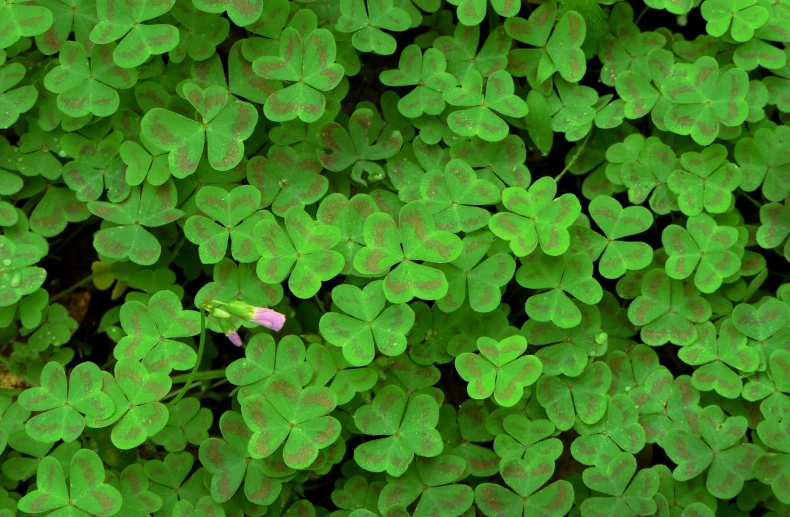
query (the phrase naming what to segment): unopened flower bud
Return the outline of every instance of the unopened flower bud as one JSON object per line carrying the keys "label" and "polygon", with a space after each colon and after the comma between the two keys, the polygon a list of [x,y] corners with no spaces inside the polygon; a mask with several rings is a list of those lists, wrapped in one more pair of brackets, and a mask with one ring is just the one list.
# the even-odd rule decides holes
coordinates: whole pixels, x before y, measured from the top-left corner
{"label": "unopened flower bud", "polygon": [[277,331],[281,330],[285,322],[285,315],[270,309],[253,306],[241,301],[235,300],[225,304],[224,307],[229,313],[240,318],[256,323],[270,329]]}

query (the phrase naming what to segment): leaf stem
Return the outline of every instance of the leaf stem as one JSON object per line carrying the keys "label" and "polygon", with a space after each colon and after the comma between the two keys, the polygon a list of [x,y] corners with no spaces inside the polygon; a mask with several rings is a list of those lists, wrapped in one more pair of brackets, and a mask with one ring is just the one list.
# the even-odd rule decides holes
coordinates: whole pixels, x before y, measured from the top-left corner
{"label": "leaf stem", "polygon": [[589,140],[595,129],[593,126],[585,138],[578,151],[575,155],[558,175],[553,179],[558,183],[563,176],[576,162],[580,156],[584,151]]}
{"label": "leaf stem", "polygon": [[184,385],[178,394],[168,405],[172,407],[183,398],[183,397],[190,388],[199,368],[205,345],[206,323],[205,313],[202,307],[200,310],[200,314],[201,318],[200,323],[200,336],[198,349],[195,364]]}
{"label": "leaf stem", "polygon": [[741,191],[737,192],[751,202],[759,209],[763,206],[763,204],[759,202],[751,196],[745,192]]}
{"label": "leaf stem", "polygon": [[220,370],[211,370],[195,373],[194,376],[191,374],[184,374],[171,377],[172,383],[177,384],[183,383],[188,381],[191,376],[194,382],[225,378],[225,369]]}
{"label": "leaf stem", "polygon": [[636,25],[638,25],[641,20],[650,9],[650,7],[649,6],[645,6],[645,7],[640,13],[637,17],[634,23]]}
{"label": "leaf stem", "polygon": [[77,289],[91,281],[98,276],[111,272],[113,268],[108,268],[100,271],[96,271],[80,280],[68,288],[56,294],[50,298],[49,302],[51,303],[61,298]]}

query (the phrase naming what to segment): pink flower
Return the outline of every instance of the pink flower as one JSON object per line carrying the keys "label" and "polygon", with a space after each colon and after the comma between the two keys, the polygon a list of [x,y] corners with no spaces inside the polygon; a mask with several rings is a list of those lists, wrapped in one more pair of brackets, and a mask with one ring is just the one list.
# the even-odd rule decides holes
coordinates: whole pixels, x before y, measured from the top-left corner
{"label": "pink flower", "polygon": [[236,331],[230,331],[227,335],[228,338],[232,344],[238,347],[242,347],[242,341],[239,335]]}
{"label": "pink flower", "polygon": [[251,320],[252,321],[267,328],[277,331],[281,331],[286,319],[285,315],[270,309],[255,307]]}

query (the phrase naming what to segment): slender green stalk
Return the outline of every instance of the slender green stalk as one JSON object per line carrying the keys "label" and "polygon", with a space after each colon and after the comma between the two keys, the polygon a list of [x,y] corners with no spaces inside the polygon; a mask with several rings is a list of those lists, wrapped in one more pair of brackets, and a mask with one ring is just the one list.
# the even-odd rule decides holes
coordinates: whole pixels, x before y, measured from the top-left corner
{"label": "slender green stalk", "polygon": [[221,370],[210,370],[201,372],[197,372],[193,377],[191,373],[173,376],[171,378],[173,384],[180,384],[188,381],[191,376],[193,382],[221,379],[225,377],[225,369]]}
{"label": "slender green stalk", "polygon": [[178,394],[168,405],[172,407],[183,398],[183,397],[190,388],[199,368],[205,345],[206,324],[205,311],[200,307],[200,314],[201,318],[200,323],[200,336],[196,362],[184,385]]}
{"label": "slender green stalk", "polygon": [[80,280],[68,288],[58,293],[51,297],[49,301],[51,303],[61,298],[93,280],[95,278],[101,275],[106,274],[112,271],[112,268],[108,268],[108,269],[97,271]]}
{"label": "slender green stalk", "polygon": [[580,156],[584,151],[589,140],[594,131],[594,126],[588,133],[585,139],[580,147],[578,151],[571,160],[559,174],[554,178],[555,182],[559,182],[564,175],[576,162]]}

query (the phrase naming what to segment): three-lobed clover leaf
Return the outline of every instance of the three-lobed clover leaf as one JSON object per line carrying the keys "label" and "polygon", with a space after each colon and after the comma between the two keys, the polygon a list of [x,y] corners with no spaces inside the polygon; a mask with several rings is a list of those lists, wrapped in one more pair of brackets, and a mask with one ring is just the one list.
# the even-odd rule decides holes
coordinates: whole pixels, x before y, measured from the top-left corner
{"label": "three-lobed clover leaf", "polygon": [[163,446],[167,452],[171,452],[184,450],[188,444],[199,445],[208,438],[208,431],[212,424],[213,416],[211,410],[205,407],[201,407],[200,401],[193,397],[185,397],[169,409],[169,418],[167,424],[161,431],[150,438],[152,442]]}
{"label": "three-lobed clover leaf", "polygon": [[552,177],[543,177],[536,181],[527,189],[519,187],[508,187],[502,193],[502,203],[510,212],[499,212],[490,218],[489,227],[496,236],[510,242],[510,248],[518,258],[531,254],[539,246],[548,255],[556,256],[564,254],[570,245],[570,236],[567,229],[581,213],[581,206],[576,196],[572,194],[564,194],[556,198],[557,184]]}
{"label": "three-lobed clover leaf", "polygon": [[122,39],[113,52],[113,59],[116,65],[123,68],[134,68],[143,64],[152,55],[164,54],[174,49],[179,43],[179,32],[175,26],[167,24],[147,24],[143,23],[161,16],[168,12],[175,4],[175,0],[166,0],[162,2],[140,2],[129,0],[96,0],[96,9],[99,22],[90,32],[90,40],[96,44],[105,44]]}
{"label": "three-lobed clover leaf", "polygon": [[659,477],[655,470],[649,469],[642,469],[637,472],[637,462],[633,455],[626,453],[619,453],[606,464],[585,469],[582,474],[585,483],[590,489],[610,497],[590,497],[584,500],[580,507],[582,517],[634,515],[651,515],[656,512],[657,506],[654,498],[659,488]]}
{"label": "three-lobed clover leaf", "polygon": [[304,122],[315,122],[324,114],[326,99],[322,92],[328,92],[337,86],[343,77],[345,67],[335,62],[337,54],[334,36],[326,29],[316,29],[303,37],[296,29],[289,27],[282,31],[279,42],[279,56],[259,56],[252,64],[253,72],[266,79],[293,82],[290,86],[277,91],[266,99],[263,110],[265,117],[274,122],[283,122],[298,118]]}
{"label": "three-lobed clover leaf", "polygon": [[[266,506],[275,502],[282,491],[283,483],[294,471],[285,465],[281,458],[273,460],[252,458],[247,448],[253,435],[241,414],[234,411],[225,411],[219,419],[219,427],[222,438],[211,437],[200,444],[199,459],[210,475],[209,490],[213,500],[222,503],[229,501],[244,483],[243,494],[253,503]],[[185,453],[188,463],[184,477],[190,470],[193,457],[191,453]],[[172,457],[172,453],[165,458],[165,463]]]}
{"label": "three-lobed clover leaf", "polygon": [[85,417],[101,419],[109,417],[114,412],[114,404],[111,398],[102,391],[103,384],[101,371],[95,363],[89,362],[80,363],[70,372],[68,384],[64,367],[55,361],[46,363],[41,373],[40,386],[26,389],[19,397],[19,404],[23,409],[40,412],[25,423],[25,429],[28,435],[41,442],[55,442],[59,440],[71,442],[80,436],[85,426]]}
{"label": "three-lobed clover leaf", "polygon": [[131,300],[122,305],[120,317],[122,326],[126,334],[117,344],[112,352],[118,361],[126,357],[142,361],[148,371],[169,374],[173,369],[184,370],[192,368],[196,360],[196,353],[191,347],[176,339],[194,336],[200,333],[200,316],[198,312],[183,310],[181,302],[176,294],[168,290],[162,290],[153,295],[147,305],[139,301]]}
{"label": "three-lobed clover leaf", "polygon": [[616,86],[621,77],[628,73],[626,81],[620,81],[620,84],[632,84],[633,79],[642,80],[637,84],[644,85],[655,92],[650,85],[649,63],[648,56],[652,50],[666,46],[666,37],[659,32],[641,32],[636,24],[626,21],[619,24],[616,28],[616,34],[608,39],[600,48],[599,57],[604,64],[600,73],[602,82],[610,86]]}
{"label": "three-lobed clover leaf", "polygon": [[333,417],[327,416],[336,406],[336,393],[328,388],[311,386],[303,389],[300,383],[291,376],[281,373],[273,373],[267,380],[260,394],[253,394],[241,400],[242,414],[246,423],[253,431],[248,448],[251,457],[260,459],[270,457],[284,442],[283,458],[287,466],[296,469],[305,469],[317,459],[320,450],[329,446],[339,437],[341,429],[340,422]]}
{"label": "three-lobed clover leaf", "polygon": [[423,54],[418,45],[412,44],[403,49],[399,58],[399,70],[386,70],[379,75],[382,83],[388,86],[414,86],[415,88],[398,101],[398,111],[410,120],[424,115],[439,115],[444,111],[446,104],[443,96],[443,92],[456,86],[455,77],[446,72],[446,59],[442,52],[434,48],[426,49]]}
{"label": "three-lobed clover leaf", "polygon": [[421,261],[436,263],[446,263],[456,259],[461,254],[462,242],[457,236],[448,232],[437,230],[434,218],[424,203],[416,201],[402,207],[399,212],[399,228],[391,216],[383,212],[378,212],[365,219],[364,232],[366,246],[358,251],[354,258],[354,267],[363,274],[376,275],[385,274],[384,283],[384,294],[391,303],[405,303],[416,297],[426,300],[436,300],[444,297],[448,290],[448,283],[442,271],[416,262]]}
{"label": "three-lobed clover leaf", "polygon": [[255,156],[247,164],[247,181],[261,192],[261,207],[270,207],[273,214],[283,217],[289,208],[293,206],[303,207],[315,203],[327,193],[329,182],[327,178],[321,174],[321,164],[314,153],[298,152],[289,146],[275,145],[269,148],[267,157]]}
{"label": "three-lobed clover leaf", "polygon": [[367,218],[378,211],[378,204],[372,197],[366,194],[356,194],[349,199],[342,194],[335,193],[327,196],[321,201],[316,213],[316,217],[319,222],[336,227],[341,230],[341,238],[335,248],[344,256],[345,263],[342,273],[347,275],[354,272],[354,258],[356,254],[365,244],[364,231],[364,224]]}
{"label": "three-lobed clover leaf", "polygon": [[474,498],[472,488],[467,485],[454,482],[461,480],[466,470],[466,462],[462,457],[450,454],[444,454],[433,458],[418,457],[407,471],[393,482],[384,486],[378,498],[378,509],[385,515],[389,515],[390,508],[407,507],[416,503],[414,515],[441,515],[447,517],[459,517],[472,507]]}
{"label": "three-lobed clover leaf", "polygon": [[43,254],[39,255],[38,251],[34,245],[17,243],[3,235],[0,239],[0,307],[7,307],[12,306],[25,296],[34,292],[42,286],[46,278],[47,273],[45,269],[35,266],[46,252],[46,247]]}
{"label": "three-lobed clover leaf", "polygon": [[612,381],[612,372],[604,362],[593,362],[577,377],[568,377],[564,375],[552,376],[542,376],[538,381],[536,387],[537,402],[544,408],[548,417],[557,429],[565,431],[572,427],[577,418],[585,424],[594,424],[603,418],[607,410],[608,397],[607,393]]}
{"label": "three-lobed clover leaf", "polygon": [[531,318],[540,322],[551,321],[561,328],[573,328],[581,322],[582,314],[566,293],[570,294],[583,303],[590,305],[601,302],[603,291],[598,281],[592,277],[594,266],[589,256],[583,253],[575,253],[554,257],[541,253],[536,253],[522,259],[523,264],[516,273],[516,281],[520,286],[531,289],[548,289],[548,291],[530,296],[526,302],[526,312]]}
{"label": "three-lobed clover leaf", "polygon": [[443,172],[439,170],[428,171],[422,178],[420,189],[422,200],[434,216],[437,228],[444,231],[469,233],[487,226],[491,216],[490,212],[480,206],[493,205],[499,201],[500,193],[496,185],[484,179],[480,179],[475,171],[464,160],[452,159],[446,165]]}
{"label": "three-lobed clover leaf", "polygon": [[539,90],[544,88],[543,84],[551,85],[547,82],[557,71],[565,81],[578,82],[586,72],[586,60],[581,47],[587,36],[587,29],[585,18],[575,10],[566,10],[557,21],[558,7],[556,1],[552,0],[542,4],[532,12],[527,20],[517,17],[508,18],[504,25],[508,35],[517,41],[536,48],[517,49],[511,50],[508,56],[509,67],[516,76],[526,76],[531,87]]}
{"label": "three-lobed clover leaf", "polygon": [[769,203],[760,207],[760,220],[761,224],[757,230],[756,239],[758,244],[762,247],[768,249],[774,248],[781,249],[784,257],[790,261],[790,239],[786,239],[790,233],[790,202],[786,201],[784,204],[776,203]]}
{"label": "three-lobed clover leaf", "polygon": [[128,197],[119,203],[113,203],[101,201],[91,201],[87,207],[92,213],[113,224],[101,229],[94,237],[94,248],[104,256],[117,260],[128,258],[135,263],[143,265],[151,265],[157,261],[161,253],[161,245],[156,237],[143,227],[160,227],[178,219],[184,213],[176,208],[177,194],[174,183],[170,180],[158,187],[146,182],[140,187],[134,187]]}
{"label": "three-lobed clover leaf", "polygon": [[461,353],[455,360],[455,367],[461,377],[468,382],[467,393],[474,399],[485,399],[493,395],[494,399],[500,406],[511,407],[521,399],[525,388],[535,383],[541,375],[542,367],[540,360],[533,355],[523,355],[527,347],[527,340],[522,335],[515,335],[499,341],[483,336],[477,340],[477,347],[480,353]]}
{"label": "three-lobed clover leaf", "polygon": [[47,89],[58,94],[57,100],[58,106],[63,113],[72,117],[81,117],[90,114],[102,117],[110,116],[117,111],[120,105],[120,97],[115,89],[127,89],[133,87],[137,81],[138,73],[136,69],[125,69],[113,64],[112,55],[115,45],[94,45],[89,55],[79,43],[68,41],[62,45],[59,54],[59,66],[54,68],[45,76],[44,83]]}
{"label": "three-lobed clover leaf", "polygon": [[756,30],[762,27],[769,20],[769,10],[758,4],[758,0],[705,0],[701,6],[702,17],[707,21],[706,30],[709,35],[719,37],[729,33],[734,41],[740,43],[746,42],[752,39]]}
{"label": "three-lobed clover leaf", "polygon": [[322,165],[330,171],[341,172],[351,167],[351,179],[363,185],[367,185],[362,175],[367,172],[369,179],[377,181],[384,177],[384,169],[374,161],[391,158],[396,155],[402,147],[403,139],[399,131],[393,131],[388,137],[378,140],[383,126],[376,127],[373,123],[374,119],[374,111],[367,108],[359,108],[354,111],[348,122],[348,130],[336,122],[330,122],[323,125],[318,135],[318,139],[321,147],[333,151],[330,155],[319,150],[318,157]]}
{"label": "three-lobed clover leaf", "polygon": [[345,263],[343,255],[332,249],[340,240],[340,230],[334,226],[317,224],[301,207],[293,206],[285,213],[285,223],[287,234],[274,219],[265,219],[258,222],[254,230],[254,240],[261,258],[258,261],[256,270],[259,278],[266,284],[277,284],[288,278],[288,285],[292,293],[299,298],[310,298],[318,292],[322,283],[333,278],[341,272]]}
{"label": "three-lobed clover leaf", "polygon": [[[18,119],[20,115],[32,109],[38,99],[38,91],[33,85],[25,85],[18,88],[11,89],[24,79],[26,73],[24,64],[18,63],[12,63],[0,66],[0,129],[10,128]],[[27,8],[42,9],[36,6],[24,6]],[[5,5],[14,7],[13,2]]]}
{"label": "three-lobed clover leaf", "polygon": [[748,77],[744,69],[732,68],[721,75],[717,61],[709,56],[702,56],[693,63],[681,63],[675,65],[670,76],[661,84],[661,92],[672,103],[665,116],[665,122],[668,130],[681,135],[690,135],[695,142],[703,146],[711,144],[719,134],[721,125],[733,127],[740,124],[745,120],[748,113],[748,106],[745,99],[748,92]]}
{"label": "three-lobed clover leaf", "polygon": [[340,15],[334,28],[340,33],[352,33],[351,42],[356,49],[362,52],[371,52],[382,55],[392,55],[398,46],[394,37],[383,30],[399,32],[407,30],[411,23],[409,14],[404,10],[395,4],[393,0],[339,0]]}
{"label": "three-lobed clover leaf", "polygon": [[515,260],[509,254],[500,252],[486,257],[494,242],[494,236],[486,230],[467,234],[463,239],[461,254],[454,260],[446,264],[439,264],[435,266],[443,272],[448,283],[448,290],[446,295],[436,301],[437,307],[446,312],[452,312],[461,308],[467,300],[468,290],[468,304],[474,312],[488,313],[496,309],[500,304],[502,295],[501,290],[513,277],[516,267]]}
{"label": "three-lobed clover leaf", "polygon": [[662,268],[653,268],[644,275],[641,286],[641,295],[632,301],[628,308],[628,318],[632,323],[641,327],[640,336],[644,343],[651,346],[660,346],[668,342],[681,346],[693,344],[697,337],[697,330],[693,323],[702,323],[710,318],[712,311],[710,304],[700,296],[699,291],[688,282],[671,279]]}
{"label": "three-lobed clover leaf", "polygon": [[682,428],[670,430],[661,444],[669,458],[678,465],[673,472],[673,478],[678,481],[687,481],[701,474],[707,469],[706,487],[711,494],[722,499],[728,499],[734,497],[743,489],[744,482],[754,478],[752,465],[762,451],[756,444],[740,442],[747,430],[747,419],[742,416],[727,416],[721,408],[715,405],[710,405],[701,410],[699,432],[701,436],[696,436],[687,430]]}
{"label": "three-lobed clover leaf", "polygon": [[[615,199],[610,196],[603,195],[597,197],[590,202],[588,209],[591,217],[604,233],[606,240],[593,233],[593,258],[599,260],[598,268],[600,273],[604,278],[611,279],[622,277],[628,270],[641,270],[649,265],[653,257],[653,249],[644,242],[620,241],[623,237],[628,237],[642,233],[651,227],[653,223],[653,216],[649,210],[640,206],[630,206],[625,208]],[[586,236],[593,232],[586,232]]]}
{"label": "three-lobed clover leaf", "polygon": [[706,322],[699,326],[697,339],[692,345],[681,348],[677,355],[684,362],[697,367],[692,375],[692,385],[701,391],[715,390],[722,397],[733,399],[740,397],[743,386],[742,376],[755,372],[761,362],[757,351],[748,346],[747,338],[737,330],[731,320],[727,319],[721,325],[716,338],[716,330],[712,323]]}
{"label": "three-lobed clover leaf", "polygon": [[[4,3],[0,8],[0,49],[6,49],[18,42],[22,38],[30,38],[47,32],[53,24],[53,14],[50,10],[43,6],[27,4],[24,0],[15,0]],[[5,61],[5,53],[3,53],[0,64]]]}
{"label": "three-lobed clover leaf", "polygon": [[238,359],[230,364],[226,370],[226,377],[230,383],[240,387],[240,394],[243,399],[254,394],[261,394],[269,377],[275,373],[285,374],[296,380],[303,386],[310,381],[313,373],[309,364],[305,363],[306,353],[304,342],[297,336],[284,336],[276,346],[272,335],[264,334],[256,334],[250,339],[245,348],[245,358]]}
{"label": "three-lobed clover leaf", "polygon": [[741,259],[731,250],[738,240],[738,232],[736,228],[725,226],[718,226],[715,220],[705,213],[688,218],[685,229],[677,225],[668,225],[662,233],[662,241],[668,256],[665,268],[669,277],[679,280],[687,278],[696,270],[694,277],[694,284],[702,293],[712,293],[719,289],[724,279],[736,273],[741,268]]}
{"label": "three-lobed clover leaf", "polygon": [[320,318],[319,327],[322,335],[329,343],[342,348],[344,358],[353,366],[366,366],[372,362],[377,348],[385,356],[396,356],[404,352],[407,345],[405,336],[413,327],[415,319],[414,311],[404,303],[392,305],[385,309],[386,298],[384,290],[384,282],[378,279],[366,285],[363,290],[351,285],[339,285],[332,290],[332,301],[344,314],[337,312],[327,312]]}
{"label": "three-lobed clover leaf", "polygon": [[498,434],[494,441],[494,449],[499,457],[503,460],[514,458],[522,459],[528,463],[536,459],[549,459],[555,462],[563,452],[563,445],[559,438],[553,437],[555,433],[555,427],[548,419],[529,420],[521,414],[516,413],[505,416],[502,422],[504,433]]}
{"label": "three-lobed clover leaf", "polygon": [[426,394],[419,394],[409,399],[401,388],[395,385],[387,385],[375,394],[372,405],[360,406],[354,413],[354,423],[366,435],[387,437],[364,442],[354,450],[354,460],[364,469],[371,472],[386,472],[392,476],[400,476],[406,472],[415,455],[426,457],[436,457],[444,450],[441,436],[435,428],[439,419],[439,406],[431,396]]}
{"label": "three-lobed clover leaf", "polygon": [[50,514],[71,515],[94,515],[100,517],[106,517],[117,514],[122,505],[122,497],[118,489],[105,482],[105,468],[98,454],[90,449],[81,449],[71,457],[69,470],[68,487],[62,464],[54,456],[48,456],[42,459],[37,468],[36,489],[25,495],[19,502],[19,510],[28,513],[50,512]]}
{"label": "three-lobed clover leaf", "polygon": [[779,126],[773,130],[766,128],[760,128],[755,131],[753,137],[739,138],[734,150],[734,157],[742,173],[742,179],[739,186],[741,190],[748,192],[756,191],[762,185],[761,191],[767,200],[774,202],[781,202],[790,192],[790,155],[784,142],[790,139],[790,132],[786,126]]}
{"label": "three-lobed clover leaf", "polygon": [[667,180],[667,187],[678,196],[678,204],[681,211],[688,216],[694,216],[700,214],[704,210],[713,214],[723,213],[729,210],[733,203],[734,199],[732,192],[741,184],[742,178],[741,170],[737,165],[727,162],[727,150],[722,144],[715,144],[705,148],[701,153],[689,152],[681,154],[681,164],[686,170],[676,169],[670,174]]}
{"label": "three-lobed clover leaf", "polygon": [[468,137],[477,136],[485,141],[496,142],[503,140],[508,134],[509,126],[499,115],[517,118],[525,117],[529,111],[525,100],[514,94],[514,83],[510,74],[501,69],[493,73],[486,79],[485,96],[483,92],[483,77],[476,69],[466,71],[460,86],[445,90],[443,94],[444,100],[450,105],[465,108],[454,111],[447,116],[447,124],[452,131],[461,136]]}
{"label": "three-lobed clover leaf", "polygon": [[198,214],[191,216],[184,225],[184,236],[199,247],[200,261],[205,264],[214,264],[223,259],[227,253],[228,241],[231,241],[231,253],[234,259],[240,262],[251,262],[257,260],[259,256],[252,236],[256,225],[259,221],[271,219],[271,214],[259,210],[261,195],[259,190],[249,185],[238,186],[229,192],[219,187],[209,185],[200,188],[195,197],[197,206],[204,215]]}
{"label": "three-lobed clover leaf", "polygon": [[175,112],[162,108],[154,108],[146,113],[141,122],[141,134],[160,149],[169,152],[168,163],[171,173],[178,178],[183,178],[195,172],[206,147],[208,159],[211,167],[219,171],[231,170],[239,164],[244,157],[244,141],[251,136],[258,120],[258,111],[250,104],[239,100],[229,95],[228,91],[222,86],[208,86],[205,90],[191,81],[184,85],[184,93],[187,99],[202,117],[202,123]]}
{"label": "three-lobed clover leaf", "polygon": [[528,461],[515,458],[501,460],[500,472],[504,481],[512,491],[500,484],[482,483],[475,488],[475,501],[485,516],[491,517],[517,517],[533,515],[539,513],[548,517],[559,517],[567,514],[574,502],[574,488],[567,480],[557,480],[544,487],[554,473],[555,465],[553,460],[546,458],[535,458]]}
{"label": "three-lobed clover leaf", "polygon": [[581,422],[575,422],[575,429],[582,435],[575,439],[571,447],[571,453],[577,461],[586,465],[596,465],[607,464],[614,458],[620,455],[621,451],[637,455],[646,445],[646,434],[642,425],[639,421],[639,413],[634,401],[626,394],[618,393],[610,398],[605,417],[594,424],[588,425]]}

